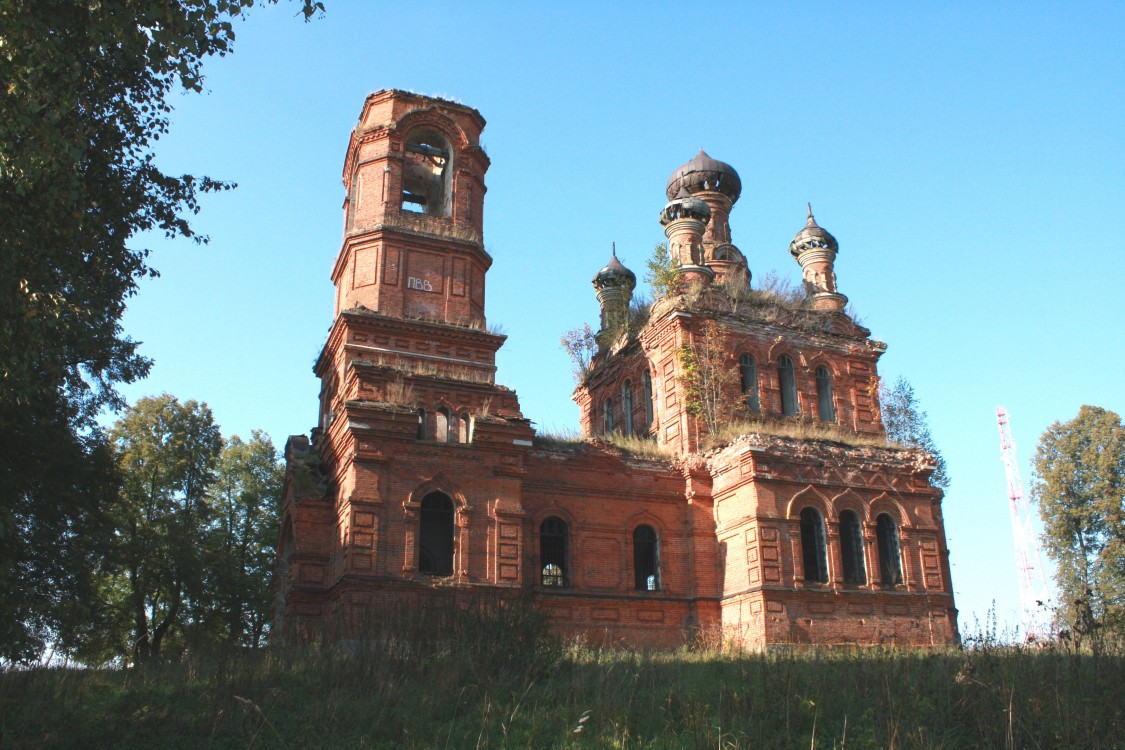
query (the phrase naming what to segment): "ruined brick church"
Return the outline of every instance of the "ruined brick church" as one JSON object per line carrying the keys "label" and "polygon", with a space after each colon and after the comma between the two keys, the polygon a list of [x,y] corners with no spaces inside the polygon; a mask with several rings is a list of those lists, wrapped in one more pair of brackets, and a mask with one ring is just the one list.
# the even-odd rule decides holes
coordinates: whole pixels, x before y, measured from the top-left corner
{"label": "ruined brick church", "polygon": [[[314,369],[321,382],[319,423],[309,437],[291,436],[286,446],[287,476],[277,563],[274,633],[285,640],[326,632],[345,639],[351,624],[403,604],[458,606],[475,592],[524,594],[560,635],[634,646],[673,646],[704,635],[752,648],[785,643],[940,645],[957,641],[957,627],[939,490],[930,484],[934,463],[924,452],[884,444],[878,401],[877,362],[886,347],[847,314],[833,268],[839,245],[809,212],[788,249],[804,273],[803,300],[783,302],[753,288],[746,258],[732,242],[728,217],[742,190],[736,170],[702,152],[672,173],[659,219],[667,238],[672,283],[642,316],[630,305],[636,277],[614,257],[592,279],[602,314],[598,348],[575,391],[585,440],[571,444],[539,439],[513,391],[495,382],[495,356],[505,339],[485,324],[485,282],[492,261],[482,240],[487,157],[478,140],[486,121],[470,106],[386,89],[368,96],[348,146],[343,169],[345,225],[343,243],[331,274],[335,289],[335,319]],[[717,341],[728,373],[714,378],[712,398],[746,427],[723,439],[701,406],[700,363]],[[639,452],[615,447],[619,435],[651,440],[659,451]]]}

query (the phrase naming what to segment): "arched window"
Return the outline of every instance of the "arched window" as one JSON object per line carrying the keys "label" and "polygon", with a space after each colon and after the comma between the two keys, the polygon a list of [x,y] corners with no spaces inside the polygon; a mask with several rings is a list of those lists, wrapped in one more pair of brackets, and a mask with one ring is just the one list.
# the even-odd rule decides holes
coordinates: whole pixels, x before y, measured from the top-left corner
{"label": "arched window", "polygon": [[411,133],[404,147],[401,206],[402,210],[440,217],[450,216],[452,211],[452,188],[451,149],[445,138],[437,132],[426,129],[420,129]]}
{"label": "arched window", "polygon": [[450,430],[450,414],[448,410],[443,407],[437,410],[435,416],[435,438],[437,442],[443,443],[448,441]]}
{"label": "arched window", "polygon": [[461,434],[460,416],[456,413],[450,413],[448,428],[448,443],[457,443],[461,442],[460,438]]}
{"label": "arched window", "polygon": [[419,572],[435,576],[449,576],[453,574],[454,530],[454,506],[452,500],[442,492],[432,492],[424,497],[421,504],[419,538]]}
{"label": "arched window", "polygon": [[633,541],[635,584],[635,589],[642,591],[655,591],[660,589],[659,572],[659,562],[658,537],[655,529],[648,525],[640,525],[633,531]]}
{"label": "arched window", "polygon": [[752,412],[758,412],[760,408],[757,367],[753,356],[748,353],[743,353],[739,358],[741,389],[746,406]]}
{"label": "arched window", "polygon": [[468,412],[462,412],[460,417],[458,442],[465,444],[471,443],[472,438],[472,425],[471,418]]}
{"label": "arched window", "polygon": [[625,435],[631,435],[633,432],[633,399],[631,381],[626,380],[622,386],[623,422],[623,431]]}
{"label": "arched window", "polygon": [[644,393],[645,425],[646,432],[650,432],[652,426],[654,410],[652,380],[649,372],[646,368],[642,377]]}
{"label": "arched window", "polygon": [[859,585],[866,584],[866,578],[862,532],[859,519],[855,512],[846,510],[840,513],[839,525],[840,541],[843,564],[844,582]]}
{"label": "arched window", "polygon": [[787,355],[781,355],[778,360],[778,371],[782,410],[783,416],[796,416],[798,412],[798,403],[793,360]]}
{"label": "arched window", "polygon": [[614,427],[612,398],[608,398],[604,401],[603,408],[604,433],[608,435],[613,432]]}
{"label": "arched window", "polygon": [[804,575],[805,582],[828,583],[826,548],[824,524],[821,514],[815,508],[807,507],[800,512],[800,529]]}
{"label": "arched window", "polygon": [[287,519],[285,529],[282,535],[282,540],[278,550],[278,572],[282,575],[288,575],[290,566],[290,559],[295,546],[292,525]]}
{"label": "arched window", "polygon": [[901,570],[899,537],[897,527],[890,515],[883,513],[877,517],[876,527],[880,567],[880,578],[883,586],[893,586],[902,584],[902,570]]}
{"label": "arched window", "polygon": [[417,428],[416,439],[423,440],[427,438],[426,411],[423,407],[417,410],[418,423]]}
{"label": "arched window", "polygon": [[835,416],[831,378],[831,374],[827,367],[823,366],[816,367],[816,381],[818,400],[818,416],[821,421],[830,422],[835,422]]}
{"label": "arched window", "polygon": [[562,587],[567,587],[568,561],[568,531],[566,523],[557,517],[551,517],[542,522],[540,529],[540,553],[541,581],[543,586]]}

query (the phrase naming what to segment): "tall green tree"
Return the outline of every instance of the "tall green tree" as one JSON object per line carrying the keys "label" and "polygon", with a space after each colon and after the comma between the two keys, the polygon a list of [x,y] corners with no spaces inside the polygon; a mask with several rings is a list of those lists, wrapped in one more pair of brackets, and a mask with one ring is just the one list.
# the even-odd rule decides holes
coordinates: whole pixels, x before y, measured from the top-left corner
{"label": "tall green tree", "polygon": [[928,415],[921,407],[911,384],[901,375],[889,389],[884,384],[879,387],[880,414],[889,441],[927,451],[934,457],[935,469],[930,479],[934,486],[944,489],[948,488],[950,481],[945,460],[935,443],[928,424]]}
{"label": "tall green tree", "polygon": [[206,552],[205,569],[206,611],[201,614],[213,639],[229,644],[250,647],[264,646],[272,597],[272,574],[279,529],[281,491],[284,473],[274,446],[265,433],[254,430],[248,443],[235,436],[225,443],[209,495],[211,518],[204,545]]}
{"label": "tall green tree", "polygon": [[1056,581],[1059,592],[1059,616],[1080,635],[1087,635],[1104,624],[1119,633],[1125,633],[1125,428],[1118,414],[1099,407],[1083,405],[1074,419],[1063,423],[1055,422],[1042,435],[1033,459],[1034,471],[1031,496],[1038,505],[1044,528],[1043,542],[1048,554],[1056,564]]}
{"label": "tall green tree", "polygon": [[[148,250],[129,244],[134,235],[147,229],[200,240],[187,219],[198,210],[198,194],[230,186],[206,177],[166,175],[154,163],[153,145],[169,129],[170,95],[177,89],[201,91],[204,59],[232,51],[234,22],[255,0],[0,0],[0,454],[14,458],[0,464],[0,574],[20,569],[21,580],[38,549],[63,546],[63,530],[74,531],[95,516],[99,495],[85,474],[105,446],[94,425],[101,408],[122,406],[115,385],[143,377],[151,366],[121,329],[121,315],[140,278],[156,274],[147,262]],[[17,584],[11,575],[0,581],[0,623],[0,653],[9,656],[42,646],[45,624],[57,616],[47,610],[55,600],[73,599],[82,569],[65,572],[56,567],[55,574],[38,577],[36,585]],[[318,1],[300,0],[306,18],[322,8]],[[61,483],[75,491],[56,492]]]}
{"label": "tall green tree", "polygon": [[[113,531],[105,512],[116,492],[116,479],[109,449],[100,433],[77,436],[70,430],[64,405],[45,397],[34,405],[43,418],[38,428],[27,433],[28,442],[16,443],[10,435],[0,435],[0,493],[3,511],[0,515],[0,660],[20,664],[36,660],[47,645],[91,619],[97,581],[95,574]],[[13,491],[13,477],[30,461],[36,470]]]}
{"label": "tall green tree", "polygon": [[208,406],[192,400],[182,403],[168,394],[140,399],[134,406],[127,408],[109,433],[121,477],[121,491],[113,512],[118,542],[111,559],[111,573],[123,579],[115,589],[124,593],[120,614],[130,622],[131,642],[128,649],[137,660],[158,655],[167,635],[190,637],[187,627],[205,595],[205,537],[211,517],[209,494],[215,476],[223,441]]}
{"label": "tall green tree", "polygon": [[[152,146],[169,129],[169,94],[176,88],[201,91],[205,58],[230,52],[234,41],[233,20],[255,0],[0,0],[0,233],[0,379],[3,397],[25,405],[36,392],[61,390],[94,409],[117,399],[112,385],[142,376],[149,365],[122,331],[119,320],[139,278],[156,273],[147,263],[148,250],[127,244],[135,233],[156,229],[170,235],[199,239],[186,217],[198,211],[198,194],[230,186],[206,177],[164,175],[155,164]],[[313,13],[320,4],[304,0],[305,14]]]}

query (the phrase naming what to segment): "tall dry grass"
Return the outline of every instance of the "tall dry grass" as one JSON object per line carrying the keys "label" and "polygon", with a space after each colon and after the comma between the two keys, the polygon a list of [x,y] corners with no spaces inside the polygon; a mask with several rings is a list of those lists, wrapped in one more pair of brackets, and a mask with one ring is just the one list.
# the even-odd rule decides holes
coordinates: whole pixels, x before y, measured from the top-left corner
{"label": "tall dry grass", "polygon": [[659,444],[655,439],[634,435],[625,435],[616,431],[606,435],[600,435],[595,438],[586,438],[569,428],[538,432],[535,438],[535,446],[551,449],[573,449],[583,445],[608,444],[633,457],[654,460],[665,460],[671,458],[672,452],[668,446]]}
{"label": "tall dry grass", "polygon": [[480,606],[379,610],[348,625],[360,629],[346,646],[323,641],[300,647],[200,656],[127,670],[41,669],[0,674],[0,746],[7,748],[57,747],[188,748],[875,748],[1112,748],[1125,744],[1125,654],[1120,647],[1094,652],[1057,646],[1035,648],[1004,646],[984,637],[969,651],[825,648],[779,649],[764,653],[714,650],[643,652],[560,645],[548,636],[542,619],[523,604],[485,600]]}
{"label": "tall dry grass", "polygon": [[709,449],[728,445],[744,435],[761,434],[803,440],[818,440],[838,443],[854,447],[866,447],[893,448],[898,446],[888,443],[884,436],[858,433],[846,430],[834,424],[799,420],[740,420],[726,425],[716,433],[707,437],[704,446]]}

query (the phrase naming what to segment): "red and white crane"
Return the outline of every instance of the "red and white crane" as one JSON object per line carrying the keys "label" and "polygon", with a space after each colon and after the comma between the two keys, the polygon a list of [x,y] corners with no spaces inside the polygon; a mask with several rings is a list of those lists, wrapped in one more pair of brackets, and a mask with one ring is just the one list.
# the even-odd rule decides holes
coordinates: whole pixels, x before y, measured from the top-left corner
{"label": "red and white crane", "polygon": [[1007,410],[1002,406],[998,406],[996,412],[1000,435],[1002,459],[1005,466],[1019,589],[1022,611],[1022,627],[1028,640],[1041,639],[1047,636],[1048,592],[1038,543],[1031,521],[1030,509],[1024,493],[1019,467],[1016,456],[1016,447],[1010,431]]}

